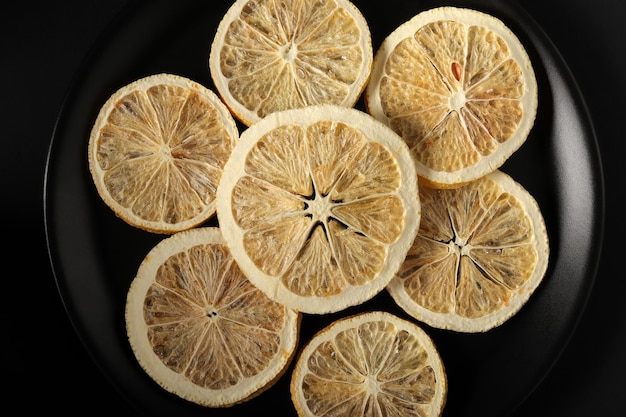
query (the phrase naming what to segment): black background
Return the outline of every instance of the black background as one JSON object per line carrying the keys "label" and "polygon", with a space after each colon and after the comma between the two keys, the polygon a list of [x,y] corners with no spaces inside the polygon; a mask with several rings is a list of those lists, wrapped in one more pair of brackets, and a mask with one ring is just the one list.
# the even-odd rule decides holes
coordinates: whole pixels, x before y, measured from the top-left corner
{"label": "black background", "polygon": [[[49,263],[44,230],[43,191],[46,158],[55,123],[70,83],[98,36],[130,0],[63,0],[10,3],[0,5],[0,73],[1,77],[0,180],[3,248],[1,281],[0,374],[4,380],[3,405],[10,409],[16,406],[23,411],[45,409],[50,412],[110,412],[133,416],[132,406],[105,378],[82,345],[65,313]],[[577,329],[559,360],[540,386],[513,416],[618,416],[626,389],[626,278],[623,266],[623,238],[626,234],[626,224],[624,220],[626,131],[625,127],[626,67],[626,2],[611,0],[518,0],[543,28],[562,55],[579,85],[593,121],[603,163],[605,194],[605,234],[602,255],[594,287]]]}

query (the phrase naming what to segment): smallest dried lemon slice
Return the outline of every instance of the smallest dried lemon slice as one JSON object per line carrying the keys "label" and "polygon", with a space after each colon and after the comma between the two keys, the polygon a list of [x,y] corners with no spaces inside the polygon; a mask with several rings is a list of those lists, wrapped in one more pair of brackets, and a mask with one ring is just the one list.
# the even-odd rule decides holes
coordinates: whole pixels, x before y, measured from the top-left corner
{"label": "smallest dried lemon slice", "polygon": [[303,349],[296,362],[291,381],[291,396],[299,417],[345,416],[372,416],[433,417],[441,415],[447,396],[447,379],[444,367],[436,346],[428,335],[418,325],[386,312],[369,312],[337,320],[314,336]]}
{"label": "smallest dried lemon slice", "polygon": [[547,269],[549,254],[548,237],[542,214],[534,198],[518,183],[501,171],[497,170],[487,176],[455,189],[438,189],[420,186],[420,199],[422,203],[422,215],[418,235],[397,275],[388,286],[389,293],[405,311],[417,319],[432,326],[462,332],[475,332],[486,331],[503,323],[519,311],[542,281]]}
{"label": "smallest dried lemon slice", "polygon": [[373,56],[370,31],[365,19],[357,7],[348,0],[236,0],[220,21],[210,52],[209,68],[217,90],[236,117],[248,126],[273,112],[322,104],[332,104],[352,107],[358,100],[365,87],[371,71]]}
{"label": "smallest dried lemon slice", "polygon": [[442,188],[451,187],[477,179],[499,167],[525,142],[534,123],[538,103],[536,79],[530,58],[520,40],[502,21],[491,15],[470,9],[450,7],[440,7],[421,12],[394,30],[382,43],[375,56],[371,78],[366,90],[365,100],[369,113],[390,126],[408,143],[417,162],[418,175],[431,184]]}
{"label": "smallest dried lemon slice", "polygon": [[131,225],[154,233],[172,233],[200,225],[215,213],[215,194],[223,166],[238,138],[238,132],[234,119],[217,95],[202,85],[184,77],[171,74],[156,74],[138,80],[122,87],[111,96],[101,108],[91,132],[88,147],[89,168],[99,195],[115,214]]}
{"label": "smallest dried lemon slice", "polygon": [[126,308],[126,323],[129,342],[140,365],[150,377],[166,390],[187,400],[207,407],[225,407],[251,399],[269,388],[284,373],[292,358],[297,344],[300,314],[272,301],[250,283],[233,260],[218,228],[206,227],[179,232],[163,240],[152,249],[141,264],[128,292]]}

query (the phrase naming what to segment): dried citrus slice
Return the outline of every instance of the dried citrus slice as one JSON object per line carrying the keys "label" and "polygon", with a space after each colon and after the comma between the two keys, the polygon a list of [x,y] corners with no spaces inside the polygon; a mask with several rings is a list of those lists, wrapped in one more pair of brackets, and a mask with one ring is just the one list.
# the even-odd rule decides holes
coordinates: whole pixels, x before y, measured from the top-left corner
{"label": "dried citrus slice", "polygon": [[335,105],[321,105],[272,113],[243,132],[226,165],[217,193],[217,214],[221,229],[234,257],[251,281],[271,298],[296,310],[308,313],[325,313],[338,311],[371,298],[385,287],[403,260],[417,232],[419,221],[419,203],[415,167],[406,145],[392,130],[362,111]]}
{"label": "dried citrus slice", "polygon": [[115,214],[131,225],[154,233],[172,233],[199,225],[215,214],[215,193],[223,167],[238,137],[237,127],[232,116],[216,94],[198,83],[180,76],[169,74],[157,74],[143,78],[124,86],[115,92],[101,108],[91,132],[88,148],[89,167],[99,195]]}
{"label": "dried citrus slice", "polygon": [[217,90],[236,117],[248,126],[271,112],[320,104],[334,104],[352,107],[363,92],[371,71],[373,56],[370,31],[365,19],[359,10],[348,0],[237,0],[230,8],[220,22],[209,54],[209,68]]}
{"label": "dried citrus slice", "polygon": [[150,377],[166,390],[187,400],[207,407],[225,407],[251,399],[270,387],[285,371],[295,352],[298,337],[300,314],[272,301],[250,283],[234,262],[218,228],[202,227],[176,233],[163,240],[152,249],[141,264],[128,292],[126,307],[126,324],[129,341],[138,362]]}
{"label": "dried citrus slice", "polygon": [[314,336],[300,353],[295,365],[291,382],[291,398],[300,417],[345,416],[378,416],[433,417],[441,415],[447,396],[447,379],[443,363],[436,347],[430,337],[417,325],[386,312],[369,312],[337,320]]}
{"label": "dried citrus slice", "polygon": [[389,293],[405,311],[417,319],[435,327],[464,332],[481,332],[500,325],[518,312],[543,280],[547,269],[549,254],[548,237],[543,217],[535,200],[522,186],[499,169],[482,178],[455,189],[436,189],[422,185],[419,190],[422,207],[420,229],[414,243],[397,275],[388,286]]}
{"label": "dried citrus slice", "polygon": [[365,99],[368,112],[391,127],[406,140],[416,159],[418,175],[437,187],[450,187],[476,179],[500,167],[525,141],[534,123],[537,106],[537,85],[530,59],[519,39],[502,21],[488,14],[464,8],[442,7],[422,12],[400,26],[385,39],[375,55],[371,79],[366,90]]}

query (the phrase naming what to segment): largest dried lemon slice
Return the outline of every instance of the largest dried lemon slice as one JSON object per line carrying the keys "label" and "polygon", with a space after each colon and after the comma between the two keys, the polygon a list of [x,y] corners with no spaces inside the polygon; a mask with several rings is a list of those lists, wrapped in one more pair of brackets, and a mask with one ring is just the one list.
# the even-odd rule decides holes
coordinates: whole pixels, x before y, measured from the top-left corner
{"label": "largest dried lemon slice", "polygon": [[375,57],[371,80],[367,88],[365,97],[368,111],[378,119],[389,125],[406,140],[416,158],[418,174],[435,186],[449,187],[477,179],[499,167],[524,143],[534,123],[537,106],[537,85],[530,59],[519,39],[502,21],[488,14],[464,8],[442,7],[422,12],[393,31],[383,42]]}
{"label": "largest dried lemon slice", "polygon": [[367,300],[384,288],[400,265],[417,232],[419,221],[419,203],[415,168],[406,144],[393,131],[364,112],[341,106],[325,105],[272,113],[243,132],[226,165],[217,193],[217,214],[224,236],[240,266],[252,282],[271,298],[297,310],[309,313],[326,313],[340,310]]}
{"label": "largest dried lemon slice", "polygon": [[348,0],[238,0],[230,8],[219,24],[211,49],[209,59],[210,71],[218,91],[225,102],[239,119],[248,125],[275,111],[320,104],[335,104],[351,107],[355,104],[365,87],[371,71],[373,53],[369,28],[361,12]]}
{"label": "largest dried lemon slice", "polygon": [[126,308],[126,324],[129,341],[140,366],[163,388],[189,401],[205,406],[224,407],[248,400],[266,390],[284,373],[294,354],[297,344],[299,324],[299,314],[269,299],[249,282],[233,260],[219,230],[215,228],[196,228],[175,234],[163,240],[152,249],[140,266],[128,292]]}
{"label": "largest dried lemon slice", "polygon": [[501,171],[497,170],[482,178],[455,189],[436,189],[424,186],[419,188],[422,207],[420,230],[412,248],[397,275],[389,285],[388,290],[401,307],[414,317],[432,326],[463,332],[486,331],[505,322],[520,310],[540,284],[546,273],[549,255],[548,237],[542,214],[534,198],[518,183]]}
{"label": "largest dried lemon slice", "polygon": [[362,416],[381,417],[389,416],[400,417],[435,417],[441,415],[447,396],[447,379],[443,364],[436,347],[428,335],[417,325],[386,312],[370,312],[338,320],[314,336],[301,352],[294,369],[291,384],[291,396],[299,417],[358,417]]}
{"label": "largest dried lemon slice", "polygon": [[89,167],[99,195],[118,216],[133,226],[156,233],[172,233],[199,225],[215,213],[215,193],[224,165],[239,135],[234,119],[215,93],[198,83],[184,77],[171,74],[156,74],[138,80],[120,88],[102,106],[91,132],[88,148]]}

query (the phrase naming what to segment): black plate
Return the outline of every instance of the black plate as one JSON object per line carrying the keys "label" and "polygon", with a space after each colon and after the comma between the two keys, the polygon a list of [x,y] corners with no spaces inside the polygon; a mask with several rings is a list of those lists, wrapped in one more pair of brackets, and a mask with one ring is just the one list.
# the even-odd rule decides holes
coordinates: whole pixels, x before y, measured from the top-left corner
{"label": "black plate", "polygon": [[[59,291],[68,314],[88,351],[107,377],[141,411],[152,416],[220,416],[255,415],[260,410],[270,410],[281,416],[296,415],[289,397],[289,372],[271,389],[255,399],[230,409],[207,409],[185,401],[161,389],[139,368],[127,341],[123,314],[126,292],[144,255],[163,237],[135,229],[118,219],[97,195],[87,168],[87,145],[90,129],[102,104],[115,90],[134,80],[153,73],[170,72],[186,76],[214,89],[207,66],[207,56],[217,24],[232,2],[178,0],[132,2],[102,37],[77,75],[58,120],[50,150],[45,183],[45,219],[50,256]],[[575,328],[594,280],[600,250],[603,218],[603,182],[596,140],[587,110],[578,88],[560,54],[531,17],[512,1],[396,1],[367,2],[354,0],[370,24],[374,49],[397,26],[423,9],[444,5],[471,7],[498,16],[520,37],[533,62],[539,85],[539,107],[536,122],[528,140],[501,168],[533,193],[544,214],[551,243],[551,259],[546,278],[524,308],[505,324],[484,334],[460,334],[424,327],[440,349],[448,373],[449,391],[445,415],[500,417],[513,411],[532,391],[555,363]],[[337,314],[303,317],[301,341],[336,318],[364,310],[383,309],[406,317],[384,291],[367,303]]]}

